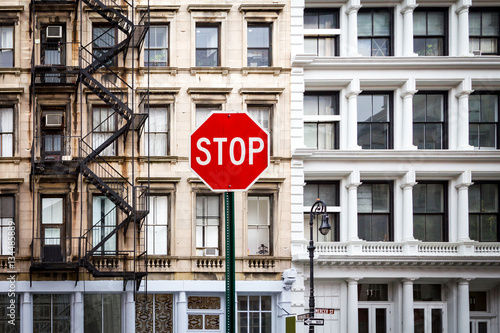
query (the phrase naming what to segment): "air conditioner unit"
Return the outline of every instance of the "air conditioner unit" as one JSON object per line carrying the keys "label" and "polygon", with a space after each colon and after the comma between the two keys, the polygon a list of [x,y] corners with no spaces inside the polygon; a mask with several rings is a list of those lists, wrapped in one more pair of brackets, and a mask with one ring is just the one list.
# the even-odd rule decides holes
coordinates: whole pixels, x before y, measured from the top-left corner
{"label": "air conditioner unit", "polygon": [[45,126],[48,127],[61,127],[62,125],[62,114],[46,114],[45,117]]}
{"label": "air conditioner unit", "polygon": [[218,249],[214,248],[206,248],[208,249],[204,249],[204,255],[207,256],[218,256],[219,252],[218,253]]}
{"label": "air conditioner unit", "polygon": [[46,38],[49,39],[61,39],[62,37],[62,26],[47,26],[46,29]]}
{"label": "air conditioner unit", "polygon": [[482,55],[481,54],[481,50],[474,50],[472,51],[473,55],[478,56]]}

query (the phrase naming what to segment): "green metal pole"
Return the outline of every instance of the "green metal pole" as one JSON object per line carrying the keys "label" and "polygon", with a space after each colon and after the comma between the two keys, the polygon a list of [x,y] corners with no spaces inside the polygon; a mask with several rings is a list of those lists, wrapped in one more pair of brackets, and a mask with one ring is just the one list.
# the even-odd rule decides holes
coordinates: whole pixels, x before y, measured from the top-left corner
{"label": "green metal pole", "polygon": [[226,247],[225,260],[225,279],[226,283],[225,287],[226,303],[226,333],[235,333],[235,293],[235,247],[234,241],[235,237],[234,228],[234,192],[225,192],[224,196],[225,200],[225,232],[226,236],[225,243]]}

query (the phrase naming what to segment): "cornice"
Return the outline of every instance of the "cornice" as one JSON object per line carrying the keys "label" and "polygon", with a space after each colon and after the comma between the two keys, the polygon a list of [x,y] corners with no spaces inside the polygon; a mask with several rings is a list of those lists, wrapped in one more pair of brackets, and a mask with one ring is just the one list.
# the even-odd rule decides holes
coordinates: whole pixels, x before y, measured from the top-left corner
{"label": "cornice", "polygon": [[[426,258],[419,257],[393,258],[362,258],[358,257],[340,258],[326,258],[327,256],[320,255],[316,262],[324,266],[363,267],[433,267],[437,268],[448,267],[500,267],[500,259],[495,257],[476,259],[472,259],[469,257],[456,257],[452,259],[440,257]],[[292,260],[295,261],[303,261],[307,266],[308,262],[308,258],[303,260]]]}
{"label": "cornice", "polygon": [[213,4],[189,4],[187,8],[188,11],[223,11],[227,12],[230,11],[233,5]]}
{"label": "cornice", "polygon": [[287,5],[283,3],[274,3],[272,4],[241,4],[239,7],[239,11],[243,12],[252,11],[272,11],[281,12],[284,8]]}

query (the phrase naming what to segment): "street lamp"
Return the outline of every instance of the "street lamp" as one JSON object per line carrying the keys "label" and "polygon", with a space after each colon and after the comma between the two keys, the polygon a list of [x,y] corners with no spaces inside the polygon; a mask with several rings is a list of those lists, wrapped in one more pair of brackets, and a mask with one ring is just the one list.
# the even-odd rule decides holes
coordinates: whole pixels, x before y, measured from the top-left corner
{"label": "street lamp", "polygon": [[[313,225],[314,219],[321,215],[322,215],[322,221],[319,230],[322,235],[326,235],[331,230],[331,226],[329,223],[329,217],[327,211],[327,207],[325,203],[318,198],[317,201],[312,205],[310,213],[310,240],[308,248],[310,261],[310,285],[309,308],[309,317],[314,319],[315,310],[314,287],[314,268],[313,264],[314,252],[315,248],[313,238]],[[309,333],[314,333],[315,330],[313,325],[309,325]]]}

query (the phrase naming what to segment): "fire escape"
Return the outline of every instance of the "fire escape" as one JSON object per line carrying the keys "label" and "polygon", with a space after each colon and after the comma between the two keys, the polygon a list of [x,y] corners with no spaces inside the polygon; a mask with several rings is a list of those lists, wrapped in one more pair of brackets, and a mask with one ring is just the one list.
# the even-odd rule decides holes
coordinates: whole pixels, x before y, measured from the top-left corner
{"label": "fire escape", "polygon": [[[63,271],[83,267],[96,278],[121,278],[125,281],[137,281],[136,288],[147,274],[144,232],[141,231],[148,213],[148,198],[149,192],[147,186],[135,186],[127,177],[134,179],[134,154],[129,168],[121,169],[112,163],[108,157],[116,154],[120,141],[126,146],[128,134],[132,136],[132,141],[138,140],[140,132],[147,118],[147,113],[134,113],[134,85],[127,81],[134,78],[133,74],[128,76],[116,68],[120,57],[126,62],[128,52],[131,52],[133,58],[143,42],[148,28],[148,13],[144,11],[138,25],[131,18],[135,13],[134,5],[124,0],[81,0],[79,10],[83,18],[83,5],[104,19],[108,23],[101,28],[93,30],[91,43],[79,46],[79,67],[77,84],[80,83],[80,102],[84,99],[83,88],[95,95],[105,106],[98,117],[89,116],[89,120],[85,122],[81,111],[80,124],[89,124],[90,131],[86,134],[84,125],[78,144],[78,164],[75,172],[82,175],[81,182],[98,191],[106,210],[96,220],[95,213],[89,228],[80,227],[80,237],[65,241],[74,252],[78,251],[78,260],[44,260],[42,254],[39,261],[34,260],[32,242],[32,262],[30,271]],[[54,74],[54,68],[38,68],[34,66],[33,77],[40,87],[54,82],[54,78],[44,81],[36,78],[44,76],[45,71]],[[60,68],[56,75],[61,85],[61,77],[74,72],[74,68]],[[55,6],[62,3],[66,4],[73,1],[47,0],[32,0],[36,3],[49,3]],[[47,170],[35,162],[32,174],[44,174]],[[55,244],[53,240],[49,242],[41,236],[39,243],[42,247]],[[119,239],[127,250],[117,251]],[[131,229],[134,237],[126,234],[131,224],[136,227]],[[118,30],[123,37],[118,43]],[[136,143],[132,142],[132,150],[136,147]],[[132,59],[132,74],[135,59]],[[82,197],[81,209],[84,210]],[[129,170],[127,174],[123,174],[124,170]]]}

